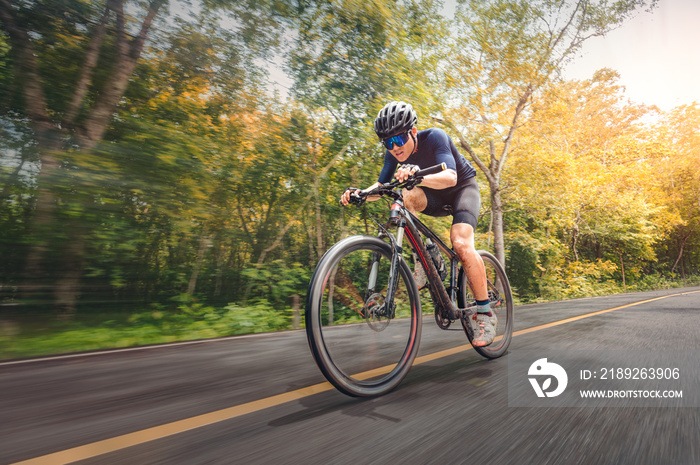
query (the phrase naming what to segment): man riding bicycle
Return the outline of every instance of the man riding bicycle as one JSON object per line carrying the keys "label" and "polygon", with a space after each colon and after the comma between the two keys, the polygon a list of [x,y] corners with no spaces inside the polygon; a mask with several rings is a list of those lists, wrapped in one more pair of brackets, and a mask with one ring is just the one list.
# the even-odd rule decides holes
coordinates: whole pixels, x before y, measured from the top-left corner
{"label": "man riding bicycle", "polygon": [[[484,346],[491,344],[495,338],[497,318],[490,308],[486,277],[483,262],[474,245],[474,233],[477,223],[481,200],[474,167],[458,152],[453,140],[440,128],[431,128],[420,131],[416,129],[417,115],[411,105],[404,102],[393,101],[385,106],[376,117],[373,127],[386,148],[383,167],[376,183],[363,191],[368,192],[380,185],[389,182],[393,176],[400,181],[404,181],[421,168],[445,163],[447,169],[439,173],[425,176],[417,188],[405,191],[403,195],[405,207],[414,214],[418,212],[437,217],[451,215],[453,219],[450,234],[453,249],[459,257],[472,288],[477,304],[477,311],[469,321],[474,334],[473,345]],[[359,190],[349,188],[341,195],[341,204],[348,205],[351,194]],[[420,263],[416,261],[416,274],[424,280],[425,275]],[[367,201],[379,198],[367,197]]]}

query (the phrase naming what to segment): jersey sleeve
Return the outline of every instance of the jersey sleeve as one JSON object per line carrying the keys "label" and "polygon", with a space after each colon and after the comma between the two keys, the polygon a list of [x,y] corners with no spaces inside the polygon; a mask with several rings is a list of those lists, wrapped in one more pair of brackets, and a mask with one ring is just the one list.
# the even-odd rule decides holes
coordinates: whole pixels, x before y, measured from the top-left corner
{"label": "jersey sleeve", "polygon": [[385,153],[384,164],[379,176],[378,182],[383,184],[390,182],[397,167],[398,161],[387,151]]}

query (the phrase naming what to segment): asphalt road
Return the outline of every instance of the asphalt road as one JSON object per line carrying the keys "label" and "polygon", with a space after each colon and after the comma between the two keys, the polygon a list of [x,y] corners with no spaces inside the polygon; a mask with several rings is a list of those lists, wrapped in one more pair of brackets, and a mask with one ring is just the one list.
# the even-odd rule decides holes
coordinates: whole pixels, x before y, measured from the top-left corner
{"label": "asphalt road", "polygon": [[[640,407],[633,398],[620,407],[515,407],[509,396],[509,364],[520,351],[603,354],[623,350],[638,354],[640,363],[653,353],[673,360],[675,353],[686,365],[683,372],[700,378],[700,287],[623,295],[517,307],[511,352],[498,360],[487,361],[465,346],[467,340],[461,331],[440,331],[429,316],[425,318],[419,357],[461,346],[462,350],[415,365],[398,390],[376,399],[352,399],[330,388],[312,360],[303,330],[233,338],[196,343],[0,364],[0,465],[34,459],[31,463],[142,464],[440,464],[463,463],[538,464],[700,464],[700,404],[695,403],[700,393],[700,382],[687,386],[682,406]],[[581,315],[641,302],[647,302],[556,325],[545,325]]]}

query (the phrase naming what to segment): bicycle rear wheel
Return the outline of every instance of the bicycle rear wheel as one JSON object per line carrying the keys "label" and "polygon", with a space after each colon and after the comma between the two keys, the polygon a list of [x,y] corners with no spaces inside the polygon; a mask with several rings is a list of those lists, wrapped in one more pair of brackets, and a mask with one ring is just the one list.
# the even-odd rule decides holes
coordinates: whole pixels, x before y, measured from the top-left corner
{"label": "bicycle rear wheel", "polygon": [[[493,343],[487,346],[479,347],[474,347],[475,351],[484,357],[492,359],[502,356],[507,350],[512,339],[513,325],[513,314],[514,304],[510,284],[504,269],[500,263],[491,253],[482,250],[478,251],[484,263],[491,309],[498,318],[496,337]],[[459,277],[459,284],[458,303],[460,308],[466,308],[476,304],[465,273],[461,269]],[[462,325],[469,339],[470,333],[466,327],[467,323],[462,319]]]}
{"label": "bicycle rear wheel", "polygon": [[373,236],[352,236],[341,241],[329,250],[320,261],[310,282],[306,306],[306,333],[315,360],[325,377],[340,391],[351,396],[379,396],[395,388],[408,373],[417,353],[421,331],[421,307],[419,294],[410,269],[403,259],[399,261],[397,285],[393,308],[387,309],[385,305],[391,265],[392,250],[389,244]]}

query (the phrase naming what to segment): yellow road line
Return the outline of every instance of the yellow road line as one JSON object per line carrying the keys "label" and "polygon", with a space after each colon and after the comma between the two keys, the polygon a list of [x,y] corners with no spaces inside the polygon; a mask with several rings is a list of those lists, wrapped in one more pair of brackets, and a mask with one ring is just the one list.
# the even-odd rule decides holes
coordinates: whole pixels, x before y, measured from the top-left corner
{"label": "yellow road line", "polygon": [[332,389],[332,385],[328,383],[321,383],[315,385],[251,402],[158,426],[73,448],[20,462],[14,465],[24,464],[51,465],[64,464],[86,459],[165,437],[225,420],[230,419],[306,397]]}
{"label": "yellow road line", "polygon": [[[16,463],[13,465],[56,465],[69,463],[94,457],[201,427],[224,421],[303,398],[333,389],[331,383],[325,382],[277,395],[177,421],[84,445]],[[514,337],[618,310],[672,297],[700,292],[699,290],[659,297],[582,315],[513,332]],[[465,351],[473,347],[468,344],[415,358],[414,365],[418,365]],[[379,368],[358,374],[354,378],[365,379],[389,372],[394,366]]]}

